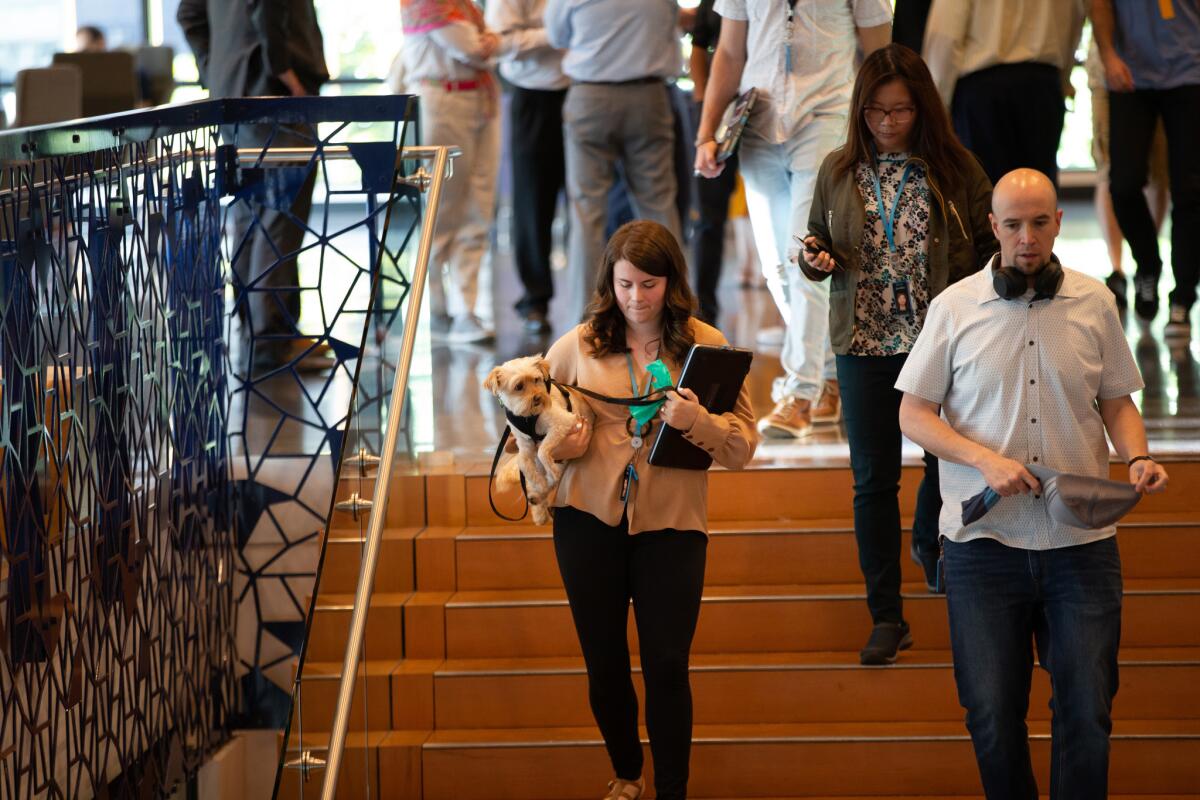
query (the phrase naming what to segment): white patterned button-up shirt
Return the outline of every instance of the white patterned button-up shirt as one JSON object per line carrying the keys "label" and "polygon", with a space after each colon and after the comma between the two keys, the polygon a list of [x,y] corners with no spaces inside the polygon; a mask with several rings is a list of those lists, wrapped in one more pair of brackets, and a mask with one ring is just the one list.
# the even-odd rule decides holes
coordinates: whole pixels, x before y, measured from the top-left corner
{"label": "white patterned button-up shirt", "polygon": [[723,18],[747,22],[746,61],[741,78],[739,94],[757,87],[759,96],[749,125],[770,143],[781,143],[794,139],[816,114],[844,116],[848,113],[856,69],[857,28],[873,27],[892,22],[892,3],[887,0],[796,0],[792,5],[792,38],[787,37],[788,0],[715,0],[714,9]]}
{"label": "white patterned button-up shirt", "polygon": [[[897,381],[896,388],[942,406],[942,418],[961,435],[1018,462],[1042,464],[1061,472],[1108,478],[1109,451],[1097,401],[1122,397],[1142,389],[1144,385],[1123,331],[1112,295],[1101,282],[1064,267],[1064,280],[1055,298],[1033,301],[1032,289],[1021,300],[1005,301],[995,293],[990,266],[948,288],[932,302],[924,327]],[[1061,525],[1050,517],[1040,496],[1029,494],[1002,498],[987,514],[970,526],[963,527],[961,502],[987,488],[981,473],[972,467],[939,460],[942,497],[940,534],[956,543],[987,536],[1015,548],[1043,550],[1083,544],[1115,535],[1115,528],[1088,530]]]}

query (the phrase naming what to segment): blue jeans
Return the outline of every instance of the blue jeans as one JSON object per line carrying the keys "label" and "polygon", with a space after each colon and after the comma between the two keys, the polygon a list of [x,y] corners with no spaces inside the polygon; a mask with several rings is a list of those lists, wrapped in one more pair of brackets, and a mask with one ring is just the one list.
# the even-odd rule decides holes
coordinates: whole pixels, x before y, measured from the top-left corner
{"label": "blue jeans", "polygon": [[1118,688],[1118,662],[1122,598],[1121,563],[1115,536],[1085,545],[1046,551],[1015,550],[989,538],[960,543],[943,541],[951,638],[957,687],[987,797],[996,800],[1037,800],[1038,792],[1031,764],[1026,723],[1033,659],[1031,640],[1036,642],[1040,665],[1052,676],[1051,800],[1106,798],[1112,701]]}
{"label": "blue jeans", "polygon": [[800,249],[793,236],[805,236],[819,168],[826,155],[841,144],[845,135],[846,117],[836,114],[817,114],[791,139],[778,145],[748,125],[741,143],[739,163],[745,181],[746,197],[757,249],[767,285],[785,323],[785,335],[780,358],[785,374],[773,384],[772,399],[776,403],[792,395],[816,403],[826,380],[837,377],[829,334],[830,281],[816,282],[806,279],[791,258]]}

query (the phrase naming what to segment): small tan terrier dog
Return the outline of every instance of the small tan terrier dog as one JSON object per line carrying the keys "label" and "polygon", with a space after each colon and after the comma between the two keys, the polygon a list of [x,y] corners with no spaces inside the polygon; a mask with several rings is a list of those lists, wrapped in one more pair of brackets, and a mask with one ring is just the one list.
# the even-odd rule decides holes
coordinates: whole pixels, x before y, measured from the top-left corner
{"label": "small tan terrier dog", "polygon": [[504,408],[509,427],[517,446],[517,456],[497,471],[496,484],[505,491],[520,483],[517,469],[525,478],[528,499],[534,524],[545,525],[552,519],[548,508],[564,468],[551,455],[558,444],[574,430],[578,420],[569,407],[569,397],[564,388],[553,392],[549,363],[539,355],[514,359],[494,368],[483,382],[483,387],[497,397]]}

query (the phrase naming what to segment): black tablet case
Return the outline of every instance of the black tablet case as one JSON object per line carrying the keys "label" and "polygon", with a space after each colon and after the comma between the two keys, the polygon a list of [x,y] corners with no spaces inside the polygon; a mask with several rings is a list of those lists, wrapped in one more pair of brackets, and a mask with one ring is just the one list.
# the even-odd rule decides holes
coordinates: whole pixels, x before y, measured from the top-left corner
{"label": "black tablet case", "polygon": [[[750,368],[753,355],[751,350],[707,345],[694,345],[685,361],[678,384],[680,388],[689,388],[696,394],[702,406],[711,413],[720,414],[732,411]],[[709,469],[713,460],[710,454],[686,440],[681,432],[663,424],[649,456],[649,463],[654,466],[701,470]]]}

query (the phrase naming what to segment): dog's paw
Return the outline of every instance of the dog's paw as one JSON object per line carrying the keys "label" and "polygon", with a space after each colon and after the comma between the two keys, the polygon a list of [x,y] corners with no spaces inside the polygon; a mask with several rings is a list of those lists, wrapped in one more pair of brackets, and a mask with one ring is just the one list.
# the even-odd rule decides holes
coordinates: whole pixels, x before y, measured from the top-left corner
{"label": "dog's paw", "polygon": [[532,519],[535,524],[540,526],[549,524],[553,519],[547,507],[540,504],[531,504],[531,513]]}

